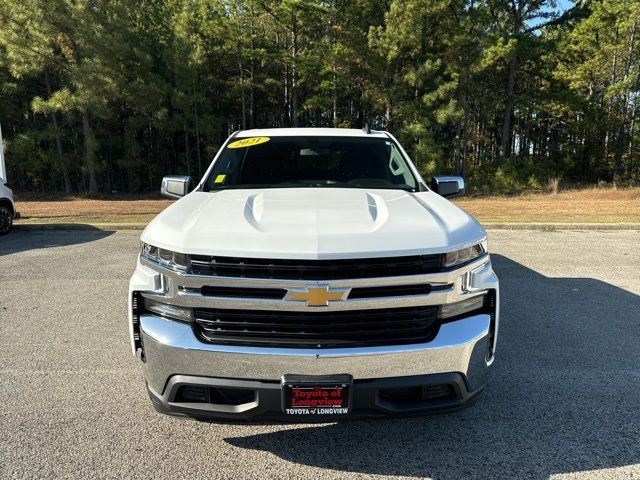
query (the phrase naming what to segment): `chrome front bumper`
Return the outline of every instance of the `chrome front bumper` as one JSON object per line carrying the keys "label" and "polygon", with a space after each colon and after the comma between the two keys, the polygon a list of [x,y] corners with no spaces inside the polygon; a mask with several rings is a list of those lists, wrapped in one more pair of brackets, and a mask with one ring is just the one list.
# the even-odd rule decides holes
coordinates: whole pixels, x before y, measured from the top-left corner
{"label": "chrome front bumper", "polygon": [[142,366],[150,391],[162,395],[171,376],[181,374],[196,376],[279,381],[284,374],[325,375],[340,373],[350,373],[356,380],[432,374],[447,372],[458,372],[463,374],[471,391],[483,386],[487,379],[490,319],[489,315],[478,315],[442,325],[436,338],[429,343],[413,345],[331,349],[291,349],[229,346],[205,344],[198,339],[189,325],[146,314],[141,316],[141,329],[145,360]]}

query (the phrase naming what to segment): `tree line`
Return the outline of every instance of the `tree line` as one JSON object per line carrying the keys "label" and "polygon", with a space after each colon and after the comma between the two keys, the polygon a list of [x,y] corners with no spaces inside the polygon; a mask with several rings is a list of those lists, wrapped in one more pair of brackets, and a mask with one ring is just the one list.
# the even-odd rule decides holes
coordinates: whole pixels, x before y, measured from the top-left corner
{"label": "tree line", "polygon": [[579,182],[615,181],[629,184],[640,181],[640,157],[638,125],[640,0],[578,0],[562,11],[553,0],[0,0],[0,113],[9,177],[18,190],[52,192],[143,192],[156,190],[161,176],[168,174],[202,175],[219,146],[232,131],[257,127],[324,126],[386,129],[397,135],[425,176],[440,173],[461,173],[476,191],[503,192],[542,187],[550,177]]}

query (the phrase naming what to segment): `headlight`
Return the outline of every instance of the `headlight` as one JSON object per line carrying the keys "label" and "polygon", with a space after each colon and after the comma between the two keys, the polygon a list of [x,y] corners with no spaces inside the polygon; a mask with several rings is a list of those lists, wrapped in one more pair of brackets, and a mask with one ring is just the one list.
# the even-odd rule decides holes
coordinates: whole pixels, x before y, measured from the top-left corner
{"label": "headlight", "polygon": [[487,243],[486,239],[479,243],[463,249],[447,253],[445,255],[444,267],[447,268],[463,264],[473,260],[488,252]]}
{"label": "headlight", "polygon": [[444,319],[454,317],[477,310],[482,309],[484,305],[486,294],[483,294],[469,299],[454,303],[441,305],[438,317]]}
{"label": "headlight", "polygon": [[189,322],[193,321],[193,309],[171,305],[159,302],[145,298],[144,303],[146,310],[163,316],[182,321]]}
{"label": "headlight", "polygon": [[190,265],[190,260],[188,255],[156,247],[152,245],[141,242],[141,256],[148,259],[165,265],[171,268],[182,270],[187,270]]}

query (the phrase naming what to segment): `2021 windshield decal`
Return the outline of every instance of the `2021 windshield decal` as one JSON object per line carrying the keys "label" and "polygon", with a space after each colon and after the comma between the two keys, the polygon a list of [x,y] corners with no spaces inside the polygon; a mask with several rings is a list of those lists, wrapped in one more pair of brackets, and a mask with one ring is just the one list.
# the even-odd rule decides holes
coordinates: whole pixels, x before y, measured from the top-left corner
{"label": "2021 windshield decal", "polygon": [[244,148],[252,146],[261,144],[270,141],[270,137],[253,137],[249,138],[246,138],[235,141],[227,145],[227,148],[235,149],[236,148]]}

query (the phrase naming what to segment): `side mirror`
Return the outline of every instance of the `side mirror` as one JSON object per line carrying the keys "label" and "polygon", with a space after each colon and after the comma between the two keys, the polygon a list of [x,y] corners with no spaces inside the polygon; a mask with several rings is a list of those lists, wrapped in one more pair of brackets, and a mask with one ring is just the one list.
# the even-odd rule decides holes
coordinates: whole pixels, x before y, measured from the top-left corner
{"label": "side mirror", "polygon": [[192,178],[189,176],[167,176],[163,178],[160,191],[161,195],[173,199],[177,199],[182,197],[189,193],[192,187]]}
{"label": "side mirror", "polygon": [[457,176],[435,176],[431,182],[431,189],[440,195],[446,198],[451,198],[464,195],[465,191],[464,182],[464,178]]}

